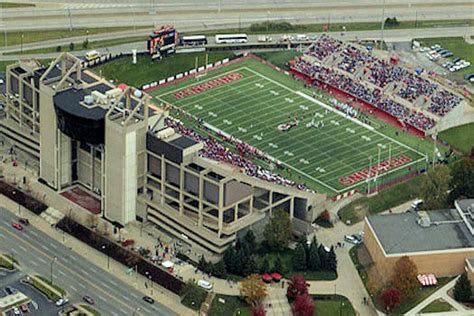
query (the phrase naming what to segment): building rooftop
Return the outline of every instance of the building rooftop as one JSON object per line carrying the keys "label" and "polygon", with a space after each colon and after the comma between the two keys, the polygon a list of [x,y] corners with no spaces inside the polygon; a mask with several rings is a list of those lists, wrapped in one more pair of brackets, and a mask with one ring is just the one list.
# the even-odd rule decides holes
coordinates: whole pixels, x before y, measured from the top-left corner
{"label": "building rooftop", "polygon": [[0,80],[3,80],[3,84],[0,84],[0,94],[2,95],[6,95],[6,76],[5,72],[0,72]]}
{"label": "building rooftop", "polygon": [[418,223],[420,217],[418,213],[412,211],[399,214],[390,214],[369,216],[367,219],[374,232],[382,246],[386,254],[395,254],[441,250],[456,249],[474,247],[474,238],[459,213],[455,208],[448,210],[439,210],[427,212],[428,220],[428,225],[422,226]]}

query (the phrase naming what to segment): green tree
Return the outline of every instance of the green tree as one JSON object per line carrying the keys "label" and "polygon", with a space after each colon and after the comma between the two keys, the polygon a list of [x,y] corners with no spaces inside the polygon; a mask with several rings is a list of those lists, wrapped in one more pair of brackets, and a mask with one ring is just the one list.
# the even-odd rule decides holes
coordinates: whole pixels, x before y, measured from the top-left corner
{"label": "green tree", "polygon": [[247,276],[253,273],[257,273],[258,272],[258,268],[256,262],[255,256],[251,255],[253,256],[250,256],[243,261],[242,270],[242,274],[243,276]]}
{"label": "green tree", "polygon": [[257,250],[257,245],[256,238],[252,230],[249,230],[244,237],[243,240],[246,245],[250,251],[250,252],[254,252],[256,248]]}
{"label": "green tree", "polygon": [[318,254],[320,262],[320,266],[321,270],[328,270],[328,253],[325,249],[325,248],[321,243],[318,248]]}
{"label": "green tree", "polygon": [[72,41],[69,45],[69,50],[72,51],[74,50],[75,45]]}
{"label": "green tree", "polygon": [[285,269],[280,256],[277,256],[274,263],[272,271],[273,272],[283,273]]}
{"label": "green tree", "polygon": [[474,159],[467,157],[465,157],[453,164],[451,172],[452,177],[450,185],[452,189],[449,195],[449,202],[452,203],[459,198],[465,198],[474,197],[474,181],[471,179],[474,179]]}
{"label": "green tree", "polygon": [[224,253],[223,260],[225,264],[226,270],[231,273],[235,273],[236,269],[236,267],[235,262],[237,254],[234,248],[232,247],[228,247]]}
{"label": "green tree", "polygon": [[59,46],[56,47],[56,52],[61,52],[62,48],[63,47],[59,45]]}
{"label": "green tree", "polygon": [[316,241],[314,237],[312,244],[311,242],[311,244],[309,249],[307,261],[308,263],[308,269],[313,271],[317,271],[321,269],[321,263],[318,250],[318,246]]}
{"label": "green tree", "polygon": [[85,39],[82,44],[82,46],[85,50],[87,48],[89,43],[88,39]]}
{"label": "green tree", "polygon": [[225,278],[227,273],[226,272],[225,264],[223,260],[221,260],[216,263],[216,264],[213,265],[213,272],[214,276],[221,278]]}
{"label": "green tree", "polygon": [[306,251],[304,247],[300,242],[293,253],[292,260],[293,270],[300,271],[305,271],[307,267],[306,256]]}
{"label": "green tree", "polygon": [[449,186],[451,179],[450,171],[449,167],[442,165],[430,169],[423,177],[421,182],[419,194],[422,199],[424,200],[423,209],[428,210],[434,210],[443,208],[447,205],[447,201]]}
{"label": "green tree", "polygon": [[337,272],[337,260],[335,252],[334,247],[332,246],[327,256],[327,262],[326,267],[327,265],[327,270],[335,272]]}
{"label": "green tree", "polygon": [[418,272],[415,264],[408,256],[404,256],[397,260],[395,264],[392,276],[392,283],[401,293],[404,298],[409,297],[415,292],[418,287],[418,283],[417,276]]}
{"label": "green tree", "polygon": [[471,283],[467,276],[467,272],[464,272],[458,279],[455,284],[453,293],[456,300],[460,302],[468,302],[470,299],[472,295],[472,290]]}
{"label": "green tree", "polygon": [[267,257],[268,256],[265,256],[262,261],[262,263],[260,267],[260,273],[262,274],[271,272],[270,271],[270,266],[269,261]]}
{"label": "green tree", "polygon": [[292,235],[292,224],[289,215],[286,211],[282,210],[277,210],[270,219],[269,223],[265,226],[264,233],[264,237],[266,241],[268,246],[273,249],[283,249],[287,247]]}

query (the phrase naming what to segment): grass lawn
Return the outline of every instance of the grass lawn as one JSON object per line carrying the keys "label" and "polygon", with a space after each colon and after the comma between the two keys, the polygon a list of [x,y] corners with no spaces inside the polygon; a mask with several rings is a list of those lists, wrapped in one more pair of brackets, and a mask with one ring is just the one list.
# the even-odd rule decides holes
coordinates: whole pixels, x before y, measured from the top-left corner
{"label": "grass lawn", "polygon": [[[234,315],[249,316],[251,315],[250,306],[243,300],[237,296],[231,296],[227,295],[217,294],[214,299],[209,310],[208,315],[211,316],[230,316]],[[225,303],[220,302],[219,299],[224,299]]]}
{"label": "grass lawn", "polygon": [[451,305],[442,299],[439,299],[432,302],[423,309],[422,308],[421,313],[431,313],[444,312],[453,311],[454,309]]}
{"label": "grass lawn", "polygon": [[206,299],[208,292],[201,288],[196,285],[197,284],[188,283],[184,291],[184,294],[181,300],[181,303],[186,306],[190,308],[195,310],[199,310],[200,309],[202,304]]}
{"label": "grass lawn", "polygon": [[452,37],[448,38],[437,38],[421,39],[419,40],[422,46],[431,46],[435,44],[438,44],[445,49],[449,50],[453,53],[455,57],[460,57],[460,58],[470,62],[471,64],[470,66],[459,71],[455,73],[464,76],[465,74],[474,72],[474,55],[473,51],[474,49],[474,45],[468,43],[461,37]]}
{"label": "grass lawn", "polygon": [[[54,302],[60,299],[61,297],[62,296],[55,294],[57,293],[50,290],[50,289],[46,287],[41,283],[32,278],[28,278],[30,279],[25,281],[28,285],[29,284],[41,292],[49,299]],[[53,286],[56,290],[64,295],[65,295],[65,291],[57,286],[53,285]],[[50,284],[49,280],[44,279],[46,278],[38,277],[43,281],[49,284]]]}
{"label": "grass lawn", "polygon": [[288,249],[281,252],[270,252],[264,255],[264,254],[260,255],[263,257],[267,257],[269,262],[269,266],[273,267],[277,257],[279,256],[281,259],[284,271],[281,272],[284,277],[288,278],[292,275],[300,274],[304,276],[306,280],[335,280],[337,277],[337,273],[330,271],[293,271],[292,264],[292,258],[293,250]]}
{"label": "grass lawn", "polygon": [[36,4],[28,3],[23,3],[5,2],[0,2],[0,8],[6,9],[11,8],[28,7],[34,7],[35,5]]}
{"label": "grass lawn", "polygon": [[[9,259],[5,259],[2,257],[0,257],[0,267],[9,270],[13,270],[12,263],[12,261],[9,255],[7,254],[3,254]],[[14,258],[15,264],[17,264],[17,262]]]}
{"label": "grass lawn", "polygon": [[101,313],[92,307],[88,305],[84,304],[80,304],[81,307],[85,309],[89,312],[94,316],[101,316]]}
{"label": "grass lawn", "polygon": [[452,147],[458,150],[463,152],[464,154],[468,154],[474,146],[474,123],[470,123],[449,129],[444,131],[440,133],[439,137],[444,141],[448,142]]}
{"label": "grass lawn", "polygon": [[313,297],[315,301],[315,307],[314,316],[338,316],[336,315],[345,316],[355,316],[356,314],[354,309],[351,303],[346,297],[338,295],[314,295]]}
{"label": "grass lawn", "polygon": [[[365,185],[364,181],[352,182],[348,184],[341,180],[369,166],[369,157],[377,157],[380,151],[380,162],[393,158],[407,157],[407,161],[401,167],[391,171],[389,175],[406,173],[409,167],[416,169],[424,166],[424,154],[414,148],[400,143],[400,139],[387,136],[375,129],[373,130],[352,121],[324,107],[305,94],[303,84],[255,60],[246,60],[219,69],[208,74],[200,83],[223,76],[228,73],[235,73],[239,78],[228,83],[217,87],[182,97],[178,94],[188,88],[198,84],[195,79],[184,80],[151,92],[159,101],[168,103],[203,120],[211,130],[225,132],[263,151],[281,163],[282,174],[319,192],[332,196]],[[287,123],[296,116],[301,124],[285,132],[277,130],[279,124]],[[307,126],[312,120],[323,120],[325,124],[320,128],[311,128]],[[321,96],[321,100],[327,104],[326,96]]]}
{"label": "grass lawn", "polygon": [[398,184],[386,189],[371,197],[363,197],[351,203],[339,210],[338,214],[345,224],[348,220],[352,224],[359,222],[366,216],[376,214],[401,204],[417,197],[418,191],[421,181],[421,177],[415,177],[405,182]]}
{"label": "grass lawn", "polygon": [[[40,30],[32,32],[28,31],[16,31],[7,33],[7,40],[8,46],[16,45],[28,43],[45,41],[50,40],[67,38],[74,37],[84,36],[84,40],[88,33],[90,35],[106,33],[110,33],[130,30],[130,27],[107,27],[105,28],[75,28],[71,31],[68,29]],[[0,36],[0,47],[5,47],[5,40],[4,36]],[[23,41],[21,38],[23,33]]]}
{"label": "grass lawn", "polygon": [[[137,36],[133,37],[124,38],[90,42],[86,48],[83,47],[83,42],[74,42],[74,49],[71,51],[78,51],[89,50],[99,48],[115,46],[130,43],[141,41],[146,41],[146,37],[142,36]],[[49,48],[44,48],[28,50],[23,50],[23,55],[32,54],[40,54],[53,53],[58,52],[57,47],[47,47]],[[61,46],[61,51],[63,52],[70,51],[70,44]],[[20,54],[20,51],[16,51],[14,52],[10,52],[3,55],[15,55]]]}
{"label": "grass lawn", "polygon": [[258,52],[253,53],[258,56],[283,69],[287,69],[286,65],[288,61],[292,60],[293,59],[298,56],[302,56],[302,53],[295,50],[286,50],[282,51],[278,51]]}
{"label": "grass lawn", "polygon": [[[137,65],[133,65],[131,57],[119,59],[93,68],[96,73],[100,73],[109,79],[112,79],[118,82],[124,82],[130,85],[137,87],[175,75],[179,73],[193,69],[198,57],[198,65],[202,67],[205,63],[205,53],[196,53],[194,54],[176,54],[159,61],[154,61],[147,56],[137,56]],[[211,63],[224,59],[233,55],[231,52],[217,52],[208,54],[208,61]]]}

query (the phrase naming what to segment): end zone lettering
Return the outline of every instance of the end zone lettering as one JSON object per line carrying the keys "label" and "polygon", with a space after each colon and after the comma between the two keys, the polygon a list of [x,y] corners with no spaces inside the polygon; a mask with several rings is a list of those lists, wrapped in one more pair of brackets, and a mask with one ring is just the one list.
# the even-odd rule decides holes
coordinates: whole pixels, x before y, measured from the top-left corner
{"label": "end zone lettering", "polygon": [[382,162],[377,165],[365,168],[355,173],[348,176],[343,177],[339,179],[339,182],[345,185],[351,185],[353,184],[374,176],[377,174],[386,172],[399,166],[403,165],[412,161],[410,157],[402,154],[398,158],[394,158]]}
{"label": "end zone lettering", "polygon": [[243,78],[243,75],[239,73],[231,73],[221,77],[217,78],[195,86],[181,90],[172,94],[176,99],[180,99],[200,93],[211,89]]}

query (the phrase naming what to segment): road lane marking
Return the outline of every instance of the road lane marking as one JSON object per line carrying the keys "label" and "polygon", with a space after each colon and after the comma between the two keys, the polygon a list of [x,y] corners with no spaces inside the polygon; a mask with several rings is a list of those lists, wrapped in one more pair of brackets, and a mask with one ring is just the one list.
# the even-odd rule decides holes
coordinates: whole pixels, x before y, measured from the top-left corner
{"label": "road lane marking", "polygon": [[115,286],[118,286],[118,284],[112,280],[109,280],[110,283]]}
{"label": "road lane marking", "polygon": [[[96,285],[91,281],[85,278],[81,275],[74,269],[70,268],[64,264],[60,260],[57,264],[67,271],[73,276],[77,276],[77,278],[81,279],[86,283],[90,284],[90,286],[100,292],[109,297],[114,301],[123,306],[127,309],[131,311],[135,311],[135,309],[125,303],[117,297],[108,293],[108,292],[103,290],[100,285]],[[20,242],[26,244],[32,248],[32,250],[37,252],[41,254],[49,259],[55,258],[45,253],[31,243],[7,230],[0,228],[0,231],[2,231],[15,239]],[[17,253],[12,247],[11,252]],[[138,312],[137,315],[143,315],[142,313]],[[39,256],[38,259],[42,259]]]}
{"label": "road lane marking", "polygon": [[77,292],[78,291],[74,286],[70,285],[70,287],[73,291]]}
{"label": "road lane marking", "polygon": [[130,301],[130,298],[124,295],[121,295],[123,299],[124,298],[126,300]]}
{"label": "road lane marking", "polygon": [[36,266],[39,266],[37,265],[39,264],[34,261],[30,260],[30,263]]}
{"label": "road lane marking", "polygon": [[24,251],[24,252],[28,252],[28,250],[24,247],[20,245],[18,247]]}
{"label": "road lane marking", "polygon": [[54,248],[54,249],[58,249],[58,248],[55,244],[51,243],[48,244]]}
{"label": "road lane marking", "polygon": [[58,273],[64,276],[66,276],[66,275],[62,270],[58,270]]}
{"label": "road lane marking", "polygon": [[31,231],[29,232],[35,236],[35,237],[39,237],[39,236],[35,231]]}
{"label": "road lane marking", "polygon": [[38,256],[38,260],[45,264],[47,264],[47,263],[43,258],[39,257]]}
{"label": "road lane marking", "polygon": [[47,251],[49,251],[49,248],[47,247],[43,244],[41,244],[41,248],[42,248]]}
{"label": "road lane marking", "polygon": [[100,299],[105,302],[107,302],[105,298],[103,296],[99,295],[98,294],[99,299]]}
{"label": "road lane marking", "polygon": [[98,273],[99,273],[97,270],[91,267],[89,267],[90,270],[97,274]]}
{"label": "road lane marking", "polygon": [[77,283],[81,288],[86,289],[86,287],[81,283]]}

